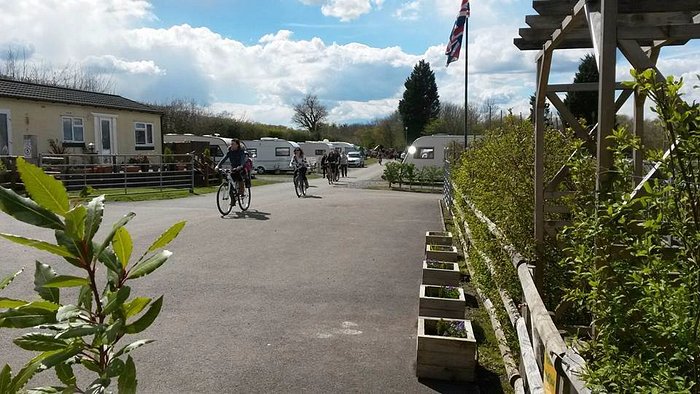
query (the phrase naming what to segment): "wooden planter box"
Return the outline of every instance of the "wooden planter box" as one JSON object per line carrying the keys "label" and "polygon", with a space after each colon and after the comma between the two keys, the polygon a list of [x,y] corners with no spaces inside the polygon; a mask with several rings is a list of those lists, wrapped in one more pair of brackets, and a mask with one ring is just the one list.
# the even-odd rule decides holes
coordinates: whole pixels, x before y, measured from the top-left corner
{"label": "wooden planter box", "polygon": [[426,245],[441,245],[452,246],[452,232],[446,232],[426,231]]}
{"label": "wooden planter box", "polygon": [[434,261],[447,267],[443,268],[429,268],[428,266],[431,261],[423,260],[422,281],[423,285],[459,286],[461,277],[459,267],[457,263],[452,262]]}
{"label": "wooden planter box", "polygon": [[419,299],[419,316],[442,318],[451,318],[460,319],[464,318],[464,313],[466,301],[464,292],[462,288],[458,286],[459,296],[457,299],[436,297],[441,286],[421,285]]}
{"label": "wooden planter box", "polygon": [[442,319],[446,321],[463,321],[468,334],[468,338],[455,338],[436,335],[436,327],[439,320],[427,317],[419,317],[418,321],[417,342],[417,356],[416,373],[417,377],[423,378],[471,382],[475,380],[475,371],[478,358],[477,345],[472,326],[470,320],[456,319]]}
{"label": "wooden planter box", "polygon": [[129,172],[131,173],[135,172],[139,172],[140,168],[139,166],[135,165],[129,165],[124,167],[125,171],[125,172]]}
{"label": "wooden planter box", "polygon": [[428,244],[430,245],[426,245],[426,260],[436,260],[450,262],[456,262],[458,259],[458,253],[456,247],[452,246],[440,245],[432,245]]}

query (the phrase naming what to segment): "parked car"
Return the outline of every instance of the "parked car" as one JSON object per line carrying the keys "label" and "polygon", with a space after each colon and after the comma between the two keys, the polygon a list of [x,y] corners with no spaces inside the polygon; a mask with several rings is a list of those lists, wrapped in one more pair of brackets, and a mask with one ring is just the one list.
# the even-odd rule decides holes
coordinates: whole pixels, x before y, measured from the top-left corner
{"label": "parked car", "polygon": [[349,152],[347,153],[348,163],[348,167],[363,167],[365,166],[364,159],[361,154],[360,152],[355,151],[353,152]]}

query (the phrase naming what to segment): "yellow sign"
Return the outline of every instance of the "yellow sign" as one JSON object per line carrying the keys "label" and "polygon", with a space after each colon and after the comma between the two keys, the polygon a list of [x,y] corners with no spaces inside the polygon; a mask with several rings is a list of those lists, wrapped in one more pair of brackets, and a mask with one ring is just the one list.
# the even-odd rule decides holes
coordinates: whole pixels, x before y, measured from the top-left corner
{"label": "yellow sign", "polygon": [[557,373],[554,367],[548,354],[545,353],[544,358],[544,377],[543,375],[544,393],[547,394],[556,394],[557,378]]}

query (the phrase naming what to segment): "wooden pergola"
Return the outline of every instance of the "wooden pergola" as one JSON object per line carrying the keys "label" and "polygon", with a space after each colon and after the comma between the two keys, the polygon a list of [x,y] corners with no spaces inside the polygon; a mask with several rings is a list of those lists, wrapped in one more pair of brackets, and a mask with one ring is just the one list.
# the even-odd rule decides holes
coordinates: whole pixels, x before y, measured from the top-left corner
{"label": "wooden pergola", "polygon": [[[615,122],[615,115],[631,96],[634,100],[633,131],[639,138],[643,138],[644,117],[646,97],[624,87],[615,80],[616,58],[618,49],[636,70],[655,69],[662,47],[683,45],[692,39],[700,38],[700,0],[533,0],[532,4],[536,14],[526,16],[525,21],[528,27],[519,29],[519,36],[513,42],[520,50],[538,50],[535,119],[535,196],[534,229],[539,255],[535,267],[535,282],[541,293],[544,273],[541,257],[546,232],[552,235],[567,222],[547,219],[549,213],[567,213],[566,208],[556,204],[556,200],[569,193],[564,186],[569,174],[569,167],[564,165],[552,179],[544,179],[544,164],[545,100],[549,101],[597,159],[597,190],[605,190],[608,171],[612,165],[612,154],[608,149],[610,142],[606,137],[611,135]],[[596,59],[599,73],[599,83],[549,84],[552,61],[556,49],[591,49]],[[559,97],[559,93],[598,91],[598,121],[591,127],[583,127]],[[635,175],[641,180],[644,159],[641,151],[634,151],[633,156]],[[659,77],[664,75],[657,69]]]}

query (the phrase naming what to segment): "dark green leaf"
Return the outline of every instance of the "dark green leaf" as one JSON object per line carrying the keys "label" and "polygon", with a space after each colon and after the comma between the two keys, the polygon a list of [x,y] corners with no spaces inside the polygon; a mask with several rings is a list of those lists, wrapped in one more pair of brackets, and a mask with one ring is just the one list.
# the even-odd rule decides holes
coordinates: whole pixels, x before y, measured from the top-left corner
{"label": "dark green leaf", "polygon": [[84,366],[87,369],[91,371],[99,374],[102,373],[98,364],[88,358],[81,358],[80,360],[80,364]]}
{"label": "dark green leaf", "polygon": [[80,290],[78,300],[78,304],[82,307],[87,310],[92,310],[92,302],[93,296],[92,289],[88,286],[83,286]]}
{"label": "dark green leaf", "polygon": [[39,371],[42,366],[40,362],[29,362],[19,371],[12,381],[11,386],[13,391],[9,392],[15,392],[19,391],[24,388],[28,381]]}
{"label": "dark green leaf", "polygon": [[83,205],[77,205],[66,214],[65,217],[66,233],[70,235],[73,238],[83,240],[85,233],[85,220],[87,216],[87,208]]}
{"label": "dark green leaf", "polygon": [[88,279],[81,277],[70,276],[64,275],[60,275],[46,281],[42,287],[49,288],[58,288],[75,287],[79,287],[89,285]]}
{"label": "dark green leaf", "polygon": [[101,262],[111,271],[119,275],[121,274],[123,270],[121,265],[117,258],[116,254],[108,248],[109,249],[105,249],[99,254],[98,259]]}
{"label": "dark green leaf", "polygon": [[41,333],[29,333],[17,338],[13,341],[16,345],[25,350],[34,351],[50,351],[63,349],[67,347],[68,343],[64,340],[55,338],[53,335]]}
{"label": "dark green leaf", "polygon": [[16,308],[27,304],[30,302],[21,300],[5,298],[4,297],[0,297],[0,308]]}
{"label": "dark green leaf", "polygon": [[0,280],[0,290],[2,290],[8,286],[15,278],[17,276],[22,272],[23,272],[23,269],[21,269],[21,270],[12,275],[10,275]]}
{"label": "dark green leaf", "polygon": [[160,312],[162,305],[163,295],[151,304],[151,305],[146,313],[142,315],[139,319],[132,323],[126,326],[126,332],[130,334],[138,333],[143,331],[151,325],[155,320]]}
{"label": "dark green leaf", "polygon": [[58,245],[65,247],[72,255],[77,257],[66,257],[65,260],[71,264],[79,268],[83,268],[81,260],[78,256],[82,256],[84,260],[89,261],[92,259],[88,256],[84,256],[84,251],[79,245],[79,240],[77,244],[75,239],[70,236],[64,231],[60,230],[55,230],[55,237]]}
{"label": "dark green leaf", "polygon": [[17,159],[17,168],[21,178],[28,193],[36,203],[45,208],[60,215],[65,215],[69,208],[69,201],[67,192],[62,182],[46,174],[38,167],[25,161],[22,157]]}
{"label": "dark green leaf", "polygon": [[56,320],[60,322],[64,321],[68,321],[77,317],[85,313],[82,309],[77,306],[73,305],[64,305],[59,308],[56,315]]}
{"label": "dark green leaf", "polygon": [[125,364],[124,369],[120,376],[118,380],[118,392],[121,394],[135,394],[137,387],[136,370],[135,365],[132,358],[129,356]]}
{"label": "dark green leaf", "polygon": [[81,352],[81,348],[76,345],[60,350],[47,352],[43,353],[46,355],[41,361],[41,364],[47,369],[51,368],[75,356]]}
{"label": "dark green leaf", "polygon": [[52,244],[44,241],[32,239],[20,236],[12,235],[13,234],[0,233],[0,236],[11,241],[22,245],[31,247],[57,255],[63,257],[70,257],[74,258],[77,257],[70,252],[66,247],[59,245]]}
{"label": "dark green leaf", "polygon": [[139,263],[133,267],[128,276],[129,279],[133,279],[141,277],[149,274],[154,271],[158,268],[165,263],[172,254],[172,252],[164,250]]}
{"label": "dark green leaf", "polygon": [[101,328],[101,326],[89,325],[85,325],[72,327],[56,335],[57,338],[66,338],[64,339],[79,337],[87,336],[96,334]]}
{"label": "dark green leaf", "polygon": [[125,363],[121,360],[117,358],[114,358],[110,363],[107,368],[107,376],[111,378],[117,377],[117,376],[121,375],[124,370],[125,366]]}
{"label": "dark green leaf", "polygon": [[40,387],[27,390],[27,394],[47,394],[64,393],[62,392],[66,389],[65,387],[55,386],[46,386],[44,387]]}
{"label": "dark green leaf", "polygon": [[112,241],[118,229],[122,227],[128,223],[135,215],[136,213],[130,212],[114,224],[109,234],[108,234],[95,252],[99,256],[101,252],[107,248],[107,247]]}
{"label": "dark green leaf", "polygon": [[12,380],[11,371],[11,367],[6,364],[0,372],[0,393],[11,393],[10,386]]}
{"label": "dark green leaf", "polygon": [[105,331],[105,338],[107,344],[111,344],[116,341],[119,334],[123,334],[123,330],[124,322],[120,319],[111,324]]}
{"label": "dark green leaf", "polygon": [[151,302],[151,298],[143,297],[137,297],[132,300],[124,305],[125,315],[126,319],[127,318],[134,316],[138,314]]}
{"label": "dark green leaf", "polygon": [[110,379],[98,378],[90,384],[87,388],[85,392],[87,394],[101,394],[105,393],[105,389],[110,385]]}
{"label": "dark green leaf", "polygon": [[126,286],[120,289],[115,293],[108,294],[107,301],[103,309],[103,313],[106,315],[109,315],[123,305],[128,298],[130,294],[130,287]]}
{"label": "dark green leaf", "polygon": [[48,265],[36,261],[36,267],[34,279],[35,290],[39,295],[42,298],[53,303],[60,304],[60,293],[58,288],[44,288],[43,285],[49,280],[58,276],[54,270]]}
{"label": "dark green leaf", "polygon": [[128,231],[125,227],[120,227],[116,232],[112,244],[113,249],[116,255],[121,263],[121,267],[125,269],[128,264],[132,254],[133,248],[133,242],[131,237]]}
{"label": "dark green leaf", "polygon": [[104,194],[95,198],[88,203],[87,208],[87,215],[85,221],[85,238],[84,238],[86,242],[91,242],[93,237],[98,230],[101,224],[103,215],[104,207]]}
{"label": "dark green leaf", "polygon": [[154,241],[152,245],[148,248],[147,253],[155,251],[166,246],[174,239],[178,236],[180,232],[184,227],[186,223],[184,220],[175,224],[159,236],[159,238]]}
{"label": "dark green leaf", "polygon": [[52,212],[40,206],[30,199],[21,196],[11,190],[0,187],[0,210],[20,221],[39,227],[60,230],[64,229],[64,225],[60,218]]}
{"label": "dark green leaf", "polygon": [[0,327],[15,328],[24,328],[33,327],[44,324],[56,323],[55,316],[57,312],[37,307],[30,307],[31,303],[16,309],[11,309],[7,311],[0,313]]}
{"label": "dark green leaf", "polygon": [[72,367],[68,364],[62,363],[55,366],[54,368],[57,376],[60,381],[68,386],[75,386],[76,382],[76,378],[73,371]]}
{"label": "dark green leaf", "polygon": [[154,342],[154,340],[138,340],[126,346],[120,350],[115,354],[115,357],[119,357],[147,344]]}

